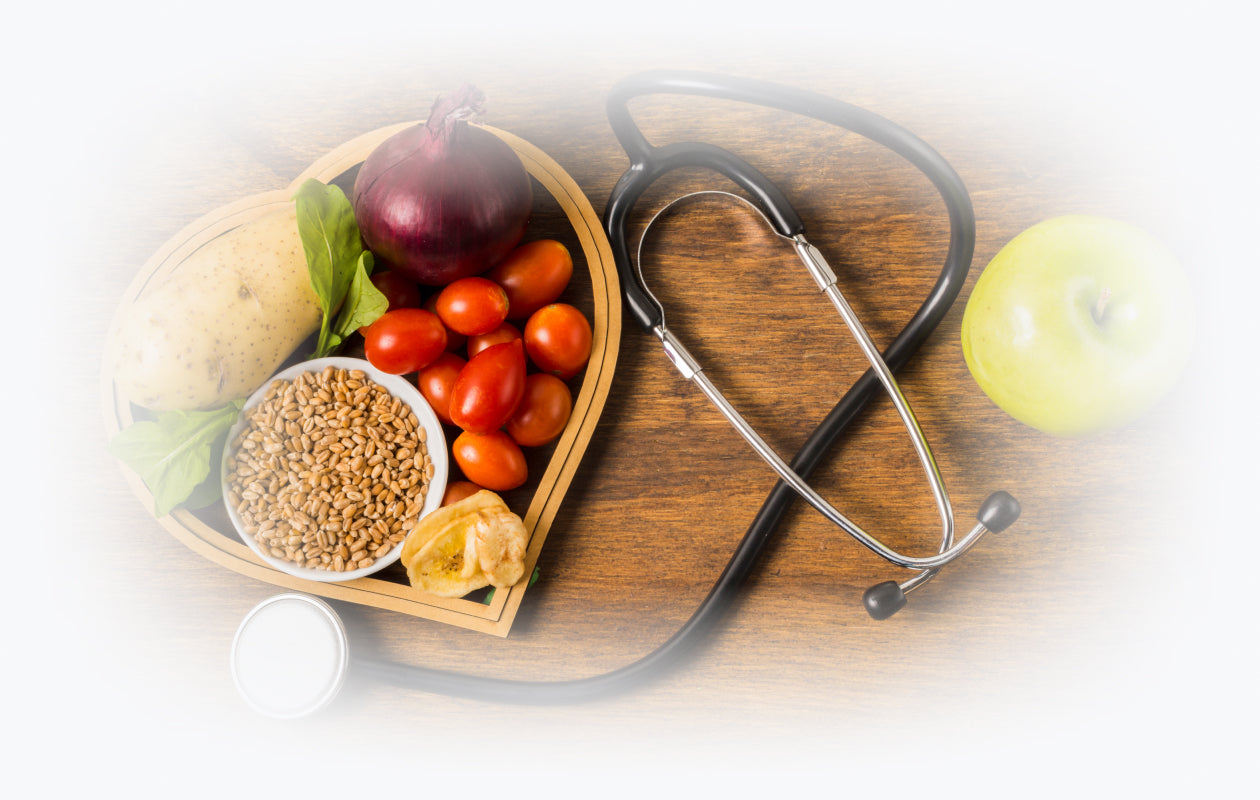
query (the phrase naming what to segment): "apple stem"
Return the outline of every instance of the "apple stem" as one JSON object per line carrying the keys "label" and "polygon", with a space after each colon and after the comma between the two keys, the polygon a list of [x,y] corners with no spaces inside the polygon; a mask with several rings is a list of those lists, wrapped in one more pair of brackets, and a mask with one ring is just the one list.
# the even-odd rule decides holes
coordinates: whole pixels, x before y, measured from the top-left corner
{"label": "apple stem", "polygon": [[1112,295],[1112,290],[1108,287],[1103,287],[1093,311],[1093,315],[1095,322],[1101,325],[1103,322],[1106,310]]}

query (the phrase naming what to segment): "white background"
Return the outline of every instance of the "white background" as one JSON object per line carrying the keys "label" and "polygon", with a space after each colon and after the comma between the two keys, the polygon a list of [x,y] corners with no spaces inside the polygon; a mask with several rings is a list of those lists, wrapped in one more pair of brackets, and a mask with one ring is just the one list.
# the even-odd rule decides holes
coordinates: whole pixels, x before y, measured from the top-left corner
{"label": "white background", "polygon": [[[979,742],[951,738],[946,720],[930,720],[898,741],[862,746],[859,758],[819,751],[818,743],[775,742],[717,771],[710,762],[671,761],[667,785],[711,797],[719,787],[737,794],[825,789],[829,795],[874,789],[965,796],[1040,796],[1050,789],[1097,797],[1094,789],[1194,796],[1246,786],[1255,747],[1255,657],[1254,632],[1251,553],[1255,552],[1255,363],[1257,267],[1256,65],[1253,24],[1235,3],[879,3],[730,3],[689,9],[678,3],[584,4],[385,3],[233,2],[204,5],[126,2],[5,12],[3,136],[9,177],[4,198],[7,330],[17,375],[6,384],[10,560],[4,570],[11,682],[5,689],[5,746],[0,762],[38,795],[49,780],[88,790],[100,776],[124,793],[128,771],[160,770],[176,739],[146,727],[144,710],[101,723],[100,710],[71,689],[76,675],[94,665],[75,662],[92,631],[47,633],[66,618],[57,612],[91,600],[88,591],[42,608],[22,600],[49,568],[91,586],[91,510],[67,506],[58,476],[72,455],[50,437],[65,409],[55,402],[36,402],[24,387],[39,386],[54,397],[97,390],[96,375],[66,375],[64,351],[96,345],[74,340],[75,309],[116,300],[84,295],[83,264],[62,263],[78,231],[90,228],[90,205],[108,194],[93,182],[97,164],[122,148],[156,102],[190,102],[186,86],[215,101],[244,76],[311,77],[386,63],[422,33],[440,30],[451,56],[577,63],[611,49],[640,52],[740,52],[790,63],[797,52],[835,51],[837,59],[948,60],[998,86],[1031,77],[1142,132],[1133,144],[1152,153],[1152,170],[1167,177],[1169,190],[1212,199],[1202,222],[1222,267],[1204,291],[1209,364],[1216,401],[1201,423],[1219,458],[1203,466],[1202,527],[1183,532],[1188,579],[1166,603],[1191,636],[1155,649],[1163,659],[1130,664],[1121,652],[1109,670],[1132,670],[1132,679],[1119,703],[1087,682],[1075,707],[1107,707],[1107,720],[1055,713],[1053,707],[979,709],[994,725]],[[546,764],[506,763],[533,776],[535,794],[620,795],[630,788],[660,790],[659,775],[611,776],[629,767],[606,752],[556,772]],[[421,797],[491,795],[504,785],[488,778],[484,761],[470,752],[468,764],[445,764],[412,784],[406,770],[389,764],[362,792]],[[95,753],[67,751],[43,711],[69,700],[87,727],[117,734],[102,738]],[[1201,730],[1200,744],[1142,768],[1142,752],[1166,729],[1185,734],[1185,725]],[[169,796],[219,794],[232,784],[229,776],[172,775]],[[1072,736],[1093,756],[1082,763],[1056,763],[1049,743]],[[83,541],[41,538],[68,529]],[[144,676],[118,676],[120,690]],[[346,53],[347,27],[360,47]],[[126,707],[114,697],[100,708]],[[119,767],[101,776],[100,762]]]}

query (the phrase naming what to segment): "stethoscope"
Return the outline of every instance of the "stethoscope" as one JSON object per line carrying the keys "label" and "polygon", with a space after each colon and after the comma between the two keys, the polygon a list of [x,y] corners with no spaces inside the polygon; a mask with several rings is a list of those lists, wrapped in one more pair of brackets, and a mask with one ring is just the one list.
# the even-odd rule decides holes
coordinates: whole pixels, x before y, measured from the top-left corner
{"label": "stethoscope", "polygon": [[[274,716],[298,716],[331,701],[352,665],[356,675],[424,691],[512,703],[574,702],[626,690],[677,662],[718,619],[747,577],[786,509],[798,495],[855,540],[890,563],[915,571],[907,580],[881,582],[864,592],[863,602],[871,617],[884,620],[906,605],[906,597],[973,546],[987,532],[1000,532],[1017,520],[1021,506],[1007,491],[994,492],[980,506],[975,527],[957,539],[952,507],[930,447],[893,373],[905,364],[943,318],[963,286],[975,245],[975,222],[969,196],[959,176],[937,152],[905,129],[869,111],[811,92],[758,81],[692,72],[645,72],[615,84],[606,103],[611,126],[631,162],[610,193],[604,223],[629,310],[643,328],[656,337],[683,378],[695,384],[779,477],[713,588],[687,622],[655,651],[622,668],[594,677],[556,681],[523,681],[483,677],[366,658],[351,659],[344,626],[330,605],[305,594],[285,594],[265,600],[245,618],[234,641],[232,666],[238,687],[254,708]],[[789,464],[758,435],[704,373],[702,367],[666,325],[663,306],[646,286],[642,269],[643,242],[654,222],[678,203],[697,194],[716,194],[737,199],[757,211],[777,236],[790,243],[818,287],[835,308],[871,366],[810,435]],[[837,287],[837,278],[818,249],[806,240],[802,221],[780,189],[757,169],[727,150],[710,144],[683,141],[656,147],[648,142],[630,115],[627,104],[634,98],[654,94],[696,95],[762,106],[798,114],[847,129],[895,151],[925,174],[943,197],[950,221],[950,241],[941,275],[909,322],[881,354]],[[888,547],[844,515],[810,486],[806,480],[847,427],[881,391],[888,395],[911,439],[930,486],[943,526],[936,554],[915,558]],[[243,676],[242,643],[268,641],[259,631],[277,627],[279,611],[299,617],[328,642],[317,650],[329,656],[328,680],[313,680],[308,703],[288,699],[282,708],[272,707],[250,687],[273,685],[265,676]],[[632,260],[626,227],[641,197],[662,175],[681,168],[707,168],[729,179],[752,199],[727,192],[693,193],[663,206],[644,227],[636,257]],[[288,675],[289,664],[271,665]]]}

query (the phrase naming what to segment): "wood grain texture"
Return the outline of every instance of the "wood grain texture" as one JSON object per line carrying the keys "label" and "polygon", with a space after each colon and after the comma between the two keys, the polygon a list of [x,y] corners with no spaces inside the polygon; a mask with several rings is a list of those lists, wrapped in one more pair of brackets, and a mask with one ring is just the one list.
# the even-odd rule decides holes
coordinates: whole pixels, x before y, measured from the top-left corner
{"label": "wood grain texture", "polygon": [[[912,730],[926,718],[932,736],[977,735],[997,746],[1016,706],[1050,726],[1087,717],[1100,697],[1122,696],[1133,665],[1168,652],[1186,627],[1168,597],[1184,576],[1174,542],[1192,527],[1193,468],[1203,442],[1180,421],[1198,406],[1195,371],[1147,417],[1123,429],[1086,440],[1057,440],[1020,425],[992,405],[969,377],[958,340],[963,304],[983,265],[1016,233],[1041,219],[1067,212],[1108,213],[1148,225],[1180,247],[1196,239],[1147,189],[1151,180],[1103,135],[1064,138],[1060,111],[963,86],[952,93],[918,76],[837,67],[733,69],[822,91],[891,117],[933,145],[953,164],[972,194],[979,224],[974,266],[961,298],[900,378],[937,457],[961,526],[990,491],[1005,488],[1021,500],[1025,514],[1010,532],[988,538],[885,623],[870,621],[859,603],[865,587],[899,575],[799,503],[790,511],[729,614],[686,662],[632,693],[572,708],[503,707],[374,685],[353,686],[328,715],[288,734],[304,741],[348,731],[435,747],[430,726],[441,719],[443,738],[482,741],[490,729],[531,738],[530,753],[564,742],[578,753],[634,743],[635,752],[667,752],[675,744],[753,739],[864,750],[866,737]],[[704,598],[775,480],[704,398],[678,378],[655,341],[627,321],[606,409],[539,558],[540,579],[521,605],[511,635],[503,640],[377,609],[339,605],[362,652],[443,669],[537,680],[588,677],[632,663],[666,641]],[[702,202],[665,219],[649,241],[646,273],[673,326],[721,388],[780,452],[789,456],[865,367],[842,325],[793,258],[739,208]],[[317,98],[260,79],[209,116],[188,120],[156,111],[152,146],[138,141],[112,175],[119,197],[89,241],[96,295],[83,328],[102,331],[137,267],[182,224],[233,199],[285,185],[321,154],[363,132],[413,117],[456,80],[449,69],[410,69]],[[947,224],[932,186],[908,166],[855,135],[780,114],[707,101],[661,99],[635,103],[650,140],[700,139],[731,147],[784,186],[877,344],[889,342],[935,279],[945,251]],[[82,455],[92,504],[94,613],[72,602],[68,618],[99,626],[97,637],[126,671],[141,665],[160,677],[146,685],[147,697],[229,729],[267,735],[239,704],[227,674],[226,656],[236,624],[275,588],[211,564],[175,541],[136,503],[117,466],[100,451]],[[606,123],[603,100],[614,80],[643,65],[628,57],[563,76],[484,68],[475,78],[490,100],[486,122],[536,144],[573,176],[599,214],[626,161]],[[897,547],[924,553],[934,548],[940,528],[918,465],[890,404],[881,400],[864,414],[813,482],[849,516]],[[668,180],[650,200],[716,184],[709,175],[690,172]]]}

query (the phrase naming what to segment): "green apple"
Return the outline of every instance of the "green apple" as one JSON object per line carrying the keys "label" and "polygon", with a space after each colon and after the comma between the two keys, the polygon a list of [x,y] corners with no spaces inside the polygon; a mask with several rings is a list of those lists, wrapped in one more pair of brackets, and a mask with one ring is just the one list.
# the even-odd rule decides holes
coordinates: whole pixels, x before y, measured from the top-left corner
{"label": "green apple", "polygon": [[975,286],[964,312],[961,334],[964,358],[979,387],[1005,412],[1034,428],[1059,436],[1081,436],[1128,423],[1152,407],[1174,384],[1189,358],[1194,326],[1191,291],[1185,274],[1174,253],[1144,230],[1109,218],[1075,215],[1053,218],[1033,226],[1012,239],[986,267]]}

